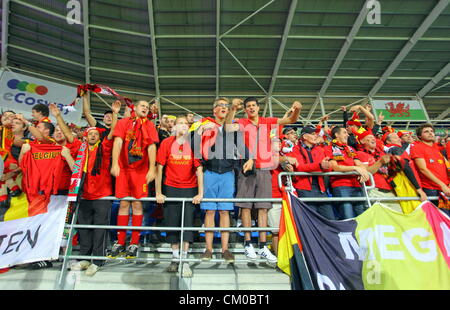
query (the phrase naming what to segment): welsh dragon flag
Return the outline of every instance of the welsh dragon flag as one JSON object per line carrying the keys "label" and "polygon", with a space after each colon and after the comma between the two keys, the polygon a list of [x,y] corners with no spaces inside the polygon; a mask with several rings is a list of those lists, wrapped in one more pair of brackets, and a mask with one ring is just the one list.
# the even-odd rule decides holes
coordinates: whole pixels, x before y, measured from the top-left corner
{"label": "welsh dragon flag", "polygon": [[377,115],[381,112],[384,116],[386,121],[394,120],[406,120],[425,121],[427,120],[425,112],[422,106],[419,101],[415,100],[373,100],[372,103],[373,106]]}

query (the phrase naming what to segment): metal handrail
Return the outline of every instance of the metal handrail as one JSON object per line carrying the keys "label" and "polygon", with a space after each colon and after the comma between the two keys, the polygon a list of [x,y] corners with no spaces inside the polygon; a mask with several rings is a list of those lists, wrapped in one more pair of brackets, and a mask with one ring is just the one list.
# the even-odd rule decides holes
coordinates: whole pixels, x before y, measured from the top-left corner
{"label": "metal handrail", "polygon": [[[282,187],[282,176],[337,176],[356,175],[360,175],[358,172],[354,171],[350,172],[281,172],[278,176],[278,185],[281,190]],[[366,186],[367,191],[375,188],[375,182],[373,176],[370,172],[366,172],[369,174],[370,181],[372,185],[370,186]]]}
{"label": "metal handrail", "polygon": [[[183,231],[227,231],[231,232],[242,231],[269,231],[276,232],[280,229],[269,227],[230,227],[226,228],[218,227],[183,227],[183,220],[180,227],[165,227],[143,226],[128,226],[106,225],[87,225],[75,224],[77,219],[78,212],[78,208],[75,208],[71,223],[64,226],[69,229],[68,245],[66,249],[65,254],[60,256],[63,260],[62,270],[58,279],[58,285],[60,289],[64,288],[65,281],[67,273],[67,268],[68,258],[96,260],[113,260],[106,257],[87,256],[77,255],[68,255],[72,248],[72,239],[74,235],[74,228],[96,229],[116,229],[162,231],[179,231],[183,234]],[[421,200],[417,197],[370,197],[340,197],[320,198],[320,201],[333,201],[337,202],[342,201],[398,201]],[[204,202],[270,202],[281,203],[282,198],[206,198],[201,201]],[[155,197],[146,197],[141,199],[137,199],[130,197],[126,197],[121,199],[111,196],[100,198],[99,200],[129,200],[152,201],[156,201]],[[166,261],[166,259],[158,258],[159,259],[144,258],[146,259],[135,258],[126,261],[142,261],[146,262],[157,261]],[[175,201],[182,202],[191,201],[193,198],[183,198],[167,197],[165,201]],[[182,266],[182,262],[199,262],[202,260],[184,258],[180,254],[180,269]],[[305,202],[317,202],[318,198],[300,198]],[[180,242],[180,249],[182,253],[183,241],[183,235],[181,235]],[[427,197],[431,200],[435,200],[440,197]],[[243,262],[248,262],[248,260],[237,260],[238,263]],[[212,262],[221,262],[224,260],[212,260]],[[179,270],[179,276],[181,279],[181,270]],[[181,207],[184,209],[185,206],[184,202]],[[167,261],[173,261],[173,259],[167,259]]]}

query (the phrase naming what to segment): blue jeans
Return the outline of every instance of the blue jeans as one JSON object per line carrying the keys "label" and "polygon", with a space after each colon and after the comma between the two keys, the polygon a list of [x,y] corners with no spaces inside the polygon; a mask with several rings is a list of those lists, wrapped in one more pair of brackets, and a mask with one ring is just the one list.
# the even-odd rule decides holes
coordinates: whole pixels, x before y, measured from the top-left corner
{"label": "blue jeans", "polygon": [[[340,220],[346,219],[353,218],[363,213],[365,210],[364,202],[345,202],[337,203],[339,206]],[[339,187],[332,188],[333,197],[364,197],[363,193],[362,188],[358,187],[346,187],[343,186]]]}
{"label": "blue jeans", "polygon": [[[311,207],[318,213],[327,219],[331,220],[335,220],[336,218],[334,214],[333,207],[332,205],[328,203],[314,202],[306,202],[307,205]],[[296,190],[299,197],[310,198],[318,198],[319,201],[320,199],[321,198],[328,198],[328,196],[325,192],[321,192],[319,188],[313,186],[311,191],[298,189]]]}

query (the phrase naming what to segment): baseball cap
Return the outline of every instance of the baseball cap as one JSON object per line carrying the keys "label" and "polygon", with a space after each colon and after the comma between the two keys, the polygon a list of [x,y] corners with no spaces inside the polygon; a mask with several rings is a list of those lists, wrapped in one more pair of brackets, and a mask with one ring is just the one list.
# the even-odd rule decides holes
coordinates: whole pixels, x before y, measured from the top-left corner
{"label": "baseball cap", "polygon": [[311,134],[316,133],[316,127],[312,126],[305,126],[307,127],[303,127],[301,131],[300,136],[303,136],[305,134]]}

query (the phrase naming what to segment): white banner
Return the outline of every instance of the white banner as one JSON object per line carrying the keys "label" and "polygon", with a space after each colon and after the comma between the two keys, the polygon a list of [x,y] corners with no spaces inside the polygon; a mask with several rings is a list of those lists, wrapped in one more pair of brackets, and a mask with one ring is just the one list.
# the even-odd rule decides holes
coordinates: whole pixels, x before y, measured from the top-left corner
{"label": "white banner", "polygon": [[59,251],[63,234],[68,204],[67,200],[67,196],[52,196],[47,208],[48,212],[38,215],[4,222],[0,222],[0,269],[20,264],[29,263],[38,261],[58,259]]}
{"label": "white banner", "polygon": [[[31,111],[33,106],[40,103],[44,104],[55,103],[62,112],[62,116],[66,122],[77,124],[80,120],[82,111],[81,105],[76,105],[76,111],[70,111],[65,107],[74,101],[76,97],[77,93],[76,87],[71,87],[41,79],[4,70],[6,71],[1,71],[0,90],[0,109],[4,110],[11,110],[18,113],[22,113],[27,118],[31,118]],[[51,120],[56,122],[56,120],[50,116]]]}

